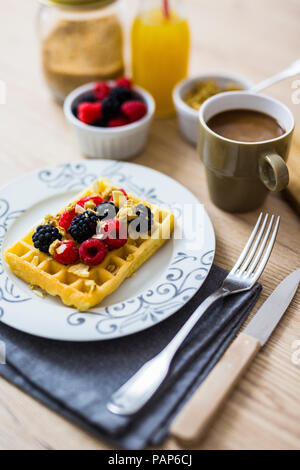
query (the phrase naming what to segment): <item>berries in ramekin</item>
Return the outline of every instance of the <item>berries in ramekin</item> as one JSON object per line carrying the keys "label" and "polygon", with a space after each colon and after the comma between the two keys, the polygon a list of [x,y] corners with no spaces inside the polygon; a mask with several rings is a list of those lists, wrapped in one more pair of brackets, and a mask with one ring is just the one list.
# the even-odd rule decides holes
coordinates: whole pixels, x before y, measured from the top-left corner
{"label": "berries in ramekin", "polygon": [[123,77],[121,78],[116,81],[116,85],[118,86],[122,86],[122,87],[130,89],[132,88],[132,84],[131,80],[125,77]]}
{"label": "berries in ramekin", "polygon": [[69,240],[63,240],[65,241],[61,241],[59,245],[55,248],[54,257],[56,260],[62,264],[67,265],[74,263],[78,260],[79,256],[79,252],[77,247],[74,242],[75,241]]}
{"label": "berries in ramekin", "polygon": [[102,117],[102,103],[100,102],[93,103],[87,102],[83,102],[78,105],[77,116],[80,121],[86,124],[91,124],[101,119]]}
{"label": "berries in ramekin", "polygon": [[121,110],[124,115],[128,118],[131,123],[135,122],[141,119],[145,116],[147,112],[147,108],[146,104],[140,101],[130,101],[126,102],[121,106]]}
{"label": "berries in ramekin", "polygon": [[118,80],[113,84],[110,82],[100,82],[96,83],[91,93],[85,95],[82,102],[75,106],[73,112],[78,119],[88,125],[96,127],[103,127],[112,128],[125,126],[137,121],[147,114],[147,107],[139,93],[133,88],[130,79],[123,77]]}
{"label": "berries in ramekin", "polygon": [[109,96],[119,102],[120,106],[124,103],[133,99],[135,97],[134,96],[131,90],[122,86],[118,86],[114,88],[111,91]]}
{"label": "berries in ramekin", "polygon": [[94,87],[94,93],[96,98],[101,101],[107,97],[108,97],[109,94],[111,89],[109,85],[105,82],[97,82]]}
{"label": "berries in ramekin", "polygon": [[100,233],[104,236],[103,240],[108,247],[108,248],[112,250],[121,248],[126,244],[128,239],[127,236],[127,227],[119,221],[115,219],[113,219],[105,222],[101,228],[101,232]]}
{"label": "berries in ramekin", "polygon": [[91,238],[82,243],[79,249],[80,259],[86,264],[90,266],[95,266],[101,264],[104,260],[108,252],[106,246],[103,241],[96,238]]}
{"label": "berries in ramekin", "polygon": [[130,122],[128,118],[121,116],[109,120],[107,126],[111,128],[117,127],[121,127],[130,124]]}
{"label": "berries in ramekin", "polygon": [[107,120],[111,119],[119,115],[120,111],[120,107],[121,105],[118,99],[114,98],[109,95],[109,96],[102,101],[102,114],[104,119]]}

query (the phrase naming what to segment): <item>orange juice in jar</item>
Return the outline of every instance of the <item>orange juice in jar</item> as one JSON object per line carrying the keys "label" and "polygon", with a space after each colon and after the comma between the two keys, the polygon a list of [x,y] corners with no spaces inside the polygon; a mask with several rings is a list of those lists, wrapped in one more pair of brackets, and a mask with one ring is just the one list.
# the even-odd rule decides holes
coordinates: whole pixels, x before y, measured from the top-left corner
{"label": "orange juice in jar", "polygon": [[190,35],[188,22],[183,14],[184,0],[142,0],[139,13],[134,22],[131,34],[133,79],[135,84],[144,88],[151,93],[156,102],[156,115],[162,117],[174,114],[174,107],[172,97],[172,92],[177,83],[186,77],[188,73],[188,69],[190,45]]}

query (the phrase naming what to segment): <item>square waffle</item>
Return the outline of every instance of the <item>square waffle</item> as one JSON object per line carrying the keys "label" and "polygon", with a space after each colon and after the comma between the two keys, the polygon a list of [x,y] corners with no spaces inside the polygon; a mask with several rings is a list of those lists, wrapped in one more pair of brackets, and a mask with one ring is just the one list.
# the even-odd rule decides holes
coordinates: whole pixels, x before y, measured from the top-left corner
{"label": "square waffle", "polygon": [[[20,239],[4,252],[4,258],[14,273],[32,286],[37,286],[51,295],[60,297],[64,304],[74,307],[81,311],[85,311],[97,305],[107,296],[116,290],[125,279],[129,277],[166,242],[173,232],[175,222],[173,214],[168,210],[140,199],[135,195],[128,193],[129,198],[136,204],[143,204],[149,206],[154,216],[154,231],[145,238],[133,239],[129,238],[126,244],[121,248],[109,252],[105,259],[100,265],[92,267],[84,265],[80,261],[70,266],[66,266],[58,262],[50,255],[42,252],[34,247],[32,237],[35,229],[31,230],[24,238]],[[107,195],[118,188],[110,183],[106,178],[97,181],[74,200],[69,203],[57,214],[56,219],[63,213],[70,204],[74,204],[80,199],[86,196],[98,195],[107,200]]]}

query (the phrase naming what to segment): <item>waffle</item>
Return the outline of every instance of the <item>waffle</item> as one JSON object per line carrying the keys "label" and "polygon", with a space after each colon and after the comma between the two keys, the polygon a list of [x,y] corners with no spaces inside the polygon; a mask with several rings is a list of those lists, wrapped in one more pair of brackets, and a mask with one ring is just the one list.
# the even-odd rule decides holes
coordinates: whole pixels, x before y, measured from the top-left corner
{"label": "waffle", "polygon": [[[19,240],[4,252],[4,258],[14,273],[32,286],[36,286],[53,296],[59,296],[65,305],[74,307],[80,311],[85,311],[99,304],[103,299],[116,290],[125,279],[129,277],[166,242],[173,232],[175,220],[173,214],[168,210],[140,199],[135,195],[128,193],[129,198],[137,205],[141,203],[150,207],[154,215],[154,232],[146,238],[128,239],[127,243],[120,249],[110,251],[102,263],[94,267],[90,267],[79,262],[69,266],[62,265],[50,255],[43,253],[34,247],[32,237],[35,229],[31,230],[25,237]],[[69,204],[73,204],[83,197],[97,194],[107,199],[107,195],[113,190],[119,189],[107,180],[103,179],[95,182],[92,186],[82,193],[75,199],[62,208],[56,217],[56,221]]]}

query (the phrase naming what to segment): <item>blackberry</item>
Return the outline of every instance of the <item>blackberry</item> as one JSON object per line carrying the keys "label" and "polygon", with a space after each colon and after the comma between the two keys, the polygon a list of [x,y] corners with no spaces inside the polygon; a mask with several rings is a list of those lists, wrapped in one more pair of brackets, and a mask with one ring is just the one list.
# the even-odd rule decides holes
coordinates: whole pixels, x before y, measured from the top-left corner
{"label": "blackberry", "polygon": [[131,90],[122,86],[118,86],[116,87],[110,91],[110,93],[109,97],[114,99],[118,101],[121,106],[124,102],[129,101],[133,99],[133,94]]}
{"label": "blackberry", "polygon": [[81,214],[76,216],[73,220],[69,228],[69,232],[72,237],[76,241],[81,244],[86,240],[92,237],[96,232],[97,223],[98,219],[97,215],[92,211],[86,211]]}
{"label": "blackberry", "polygon": [[107,121],[104,119],[102,118],[90,124],[94,127],[106,127],[107,125]]}
{"label": "blackberry", "polygon": [[34,243],[34,247],[45,253],[49,253],[49,248],[52,243],[56,240],[62,240],[62,236],[59,232],[57,228],[52,225],[41,225],[39,226],[38,226],[35,232],[32,237],[33,243]]}
{"label": "blackberry", "polygon": [[117,98],[108,96],[110,97],[104,99],[102,102],[102,113],[103,119],[108,120],[116,116],[120,113],[120,109],[121,105],[118,99]]}
{"label": "blackberry", "polygon": [[136,208],[136,212],[137,218],[131,221],[130,224],[130,230],[139,233],[145,233],[150,231],[153,224],[153,219],[154,217],[152,213],[150,208],[141,204],[139,204]]}
{"label": "blackberry", "polygon": [[111,201],[104,201],[99,205],[97,206],[96,211],[98,217],[100,221],[114,219],[118,213],[119,212],[119,208]]}
{"label": "blackberry", "polygon": [[145,103],[144,99],[142,98],[140,94],[134,91],[132,91],[132,96],[131,100],[135,101],[139,101]]}

